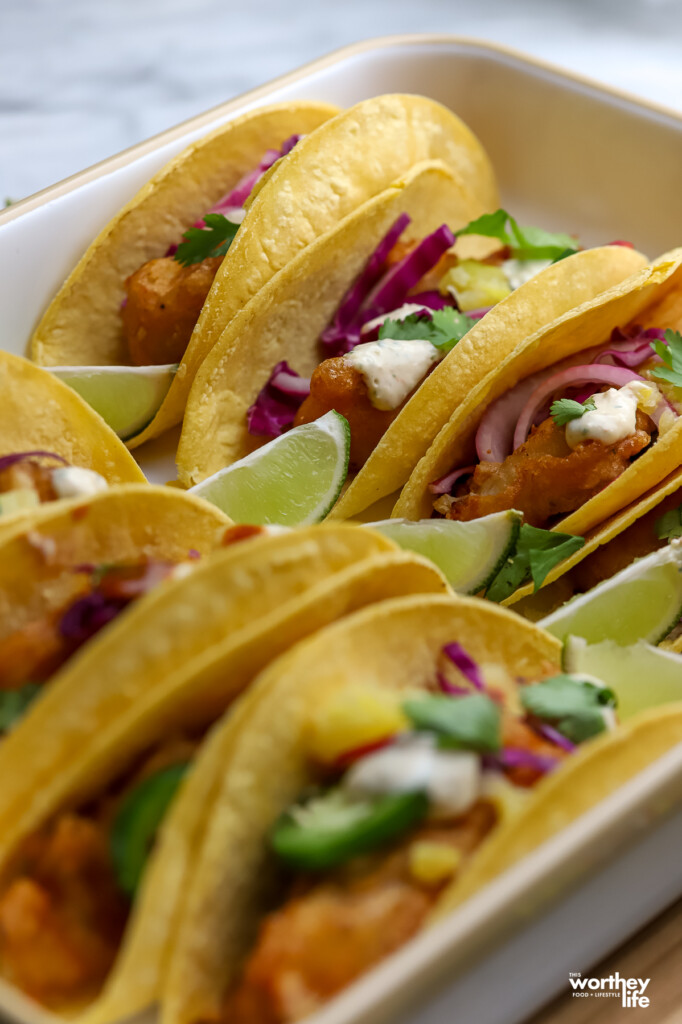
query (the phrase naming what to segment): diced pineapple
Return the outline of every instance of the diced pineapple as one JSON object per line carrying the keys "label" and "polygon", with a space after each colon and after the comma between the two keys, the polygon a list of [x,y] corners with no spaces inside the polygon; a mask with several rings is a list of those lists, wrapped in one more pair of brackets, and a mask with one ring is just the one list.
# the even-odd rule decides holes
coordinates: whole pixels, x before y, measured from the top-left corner
{"label": "diced pineapple", "polygon": [[434,841],[417,841],[410,846],[409,853],[409,869],[414,879],[421,884],[427,886],[441,884],[454,876],[461,862],[462,852],[448,845]]}
{"label": "diced pineapple", "polygon": [[485,773],[481,797],[493,805],[497,813],[497,824],[516,816],[523,808],[531,796],[528,789],[514,785],[502,775],[490,773]]}
{"label": "diced pineapple", "polygon": [[344,754],[394,735],[409,728],[409,723],[401,708],[401,694],[357,685],[344,688],[316,709],[309,723],[307,734],[307,752],[313,759],[326,764],[333,763]]}
{"label": "diced pineapple", "polygon": [[440,292],[450,292],[455,298],[462,312],[492,306],[506,297],[512,290],[501,268],[497,266],[486,264],[473,260],[464,260],[446,272],[440,283]]}

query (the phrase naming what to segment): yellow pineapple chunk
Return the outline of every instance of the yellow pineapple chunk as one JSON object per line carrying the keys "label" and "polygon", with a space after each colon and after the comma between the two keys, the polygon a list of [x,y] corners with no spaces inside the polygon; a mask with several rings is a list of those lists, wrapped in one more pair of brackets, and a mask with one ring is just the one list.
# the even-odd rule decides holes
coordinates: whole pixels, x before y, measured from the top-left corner
{"label": "yellow pineapple chunk", "polygon": [[401,707],[401,695],[387,691],[357,685],[344,688],[318,707],[310,720],[307,735],[307,752],[314,759],[324,764],[330,764],[338,760],[343,754],[392,736],[409,728],[409,723]]}
{"label": "yellow pineapple chunk", "polygon": [[483,263],[473,260],[464,260],[449,270],[440,281],[440,291],[453,294],[461,311],[465,312],[471,310],[493,306],[512,292],[508,281],[500,267]]}
{"label": "yellow pineapple chunk", "polygon": [[458,869],[462,858],[462,852],[449,845],[435,841],[422,840],[414,842],[409,848],[409,869],[414,879],[421,884],[426,886],[442,884],[452,878]]}

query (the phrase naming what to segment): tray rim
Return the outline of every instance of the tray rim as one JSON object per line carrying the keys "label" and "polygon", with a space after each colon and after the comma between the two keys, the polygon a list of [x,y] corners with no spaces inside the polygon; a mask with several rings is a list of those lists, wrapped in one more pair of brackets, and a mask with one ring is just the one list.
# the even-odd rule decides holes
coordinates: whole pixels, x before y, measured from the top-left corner
{"label": "tray rim", "polygon": [[226,115],[235,114],[248,105],[259,106],[264,104],[272,92],[300,81],[311,75],[358,56],[399,46],[442,46],[455,45],[488,52],[490,56],[514,61],[549,74],[607,98],[629,105],[656,118],[670,120],[682,131],[682,112],[605,83],[505,44],[477,37],[445,33],[406,33],[381,36],[358,41],[336,49],[272,79],[262,85],[235,96],[103,159],[20,200],[0,211],[0,227],[40,207],[140,158],[198,128]]}

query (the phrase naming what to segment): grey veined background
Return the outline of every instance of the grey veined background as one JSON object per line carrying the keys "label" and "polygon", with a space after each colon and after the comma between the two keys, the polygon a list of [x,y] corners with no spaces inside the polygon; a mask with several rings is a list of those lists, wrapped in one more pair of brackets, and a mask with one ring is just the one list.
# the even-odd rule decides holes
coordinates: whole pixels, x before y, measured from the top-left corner
{"label": "grey veined background", "polygon": [[448,32],[501,42],[682,111],[682,0],[334,0],[48,0],[0,0],[0,198],[21,198],[169,126],[345,44],[375,36],[405,32]]}

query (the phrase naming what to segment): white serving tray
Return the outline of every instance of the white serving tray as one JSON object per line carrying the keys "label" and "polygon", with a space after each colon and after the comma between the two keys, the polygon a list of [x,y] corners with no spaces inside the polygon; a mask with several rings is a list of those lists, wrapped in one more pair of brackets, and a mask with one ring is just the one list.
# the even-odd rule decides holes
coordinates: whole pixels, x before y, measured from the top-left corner
{"label": "white serving tray", "polygon": [[[477,133],[493,159],[505,205],[524,221],[578,233],[586,244],[628,239],[652,257],[682,242],[682,192],[678,183],[682,160],[682,117],[495,45],[447,36],[410,36],[376,40],[348,47],[202,115],[0,212],[0,347],[21,354],[39,315],[94,235],[161,165],[197,136],[257,105],[292,98],[322,99],[344,106],[378,93],[399,91],[428,94],[453,108]],[[316,1024],[377,1024],[400,1020],[418,1024],[517,1024],[568,985],[568,972],[585,971],[682,894],[682,747],[673,751],[489,887],[437,928],[423,934],[315,1017]],[[151,480],[174,478],[173,435],[136,451]],[[16,994],[6,1001],[0,985],[0,997],[8,1017],[23,1022],[46,1020]]]}

